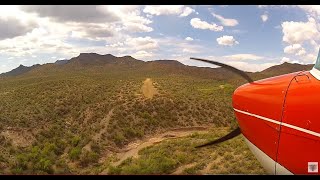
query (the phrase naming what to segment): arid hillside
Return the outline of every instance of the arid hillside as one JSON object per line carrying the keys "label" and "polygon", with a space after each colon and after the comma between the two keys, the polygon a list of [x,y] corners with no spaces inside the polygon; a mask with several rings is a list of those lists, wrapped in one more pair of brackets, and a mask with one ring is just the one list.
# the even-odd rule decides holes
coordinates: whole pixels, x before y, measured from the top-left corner
{"label": "arid hillside", "polygon": [[[194,146],[221,136],[237,126],[231,104],[231,95],[238,85],[245,83],[239,76],[221,68],[202,68],[186,66],[176,61],[160,61],[146,62],[137,60],[129,56],[119,57],[86,53],[67,61],[29,67],[19,67],[11,72],[2,74],[0,80],[0,174],[7,174],[230,174],[261,174],[265,173],[255,158],[250,152],[241,136],[217,146],[195,150]],[[271,76],[274,71],[269,70],[259,73],[247,73],[256,79]],[[300,69],[295,67],[294,69],[285,68],[284,73]]]}

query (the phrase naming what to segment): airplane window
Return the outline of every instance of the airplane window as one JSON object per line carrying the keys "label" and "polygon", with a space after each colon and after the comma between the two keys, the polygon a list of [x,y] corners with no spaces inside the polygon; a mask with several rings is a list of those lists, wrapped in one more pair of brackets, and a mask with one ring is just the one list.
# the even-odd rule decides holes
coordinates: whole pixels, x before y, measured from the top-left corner
{"label": "airplane window", "polygon": [[315,68],[319,70],[320,70],[320,48],[318,54],[318,55],[316,63],[314,67]]}

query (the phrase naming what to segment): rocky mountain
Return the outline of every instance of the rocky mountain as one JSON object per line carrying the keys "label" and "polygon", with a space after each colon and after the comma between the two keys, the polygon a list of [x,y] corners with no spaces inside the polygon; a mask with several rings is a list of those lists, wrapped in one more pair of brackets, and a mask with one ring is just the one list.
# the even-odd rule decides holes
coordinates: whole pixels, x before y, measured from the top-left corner
{"label": "rocky mountain", "polygon": [[11,76],[16,76],[21,75],[30,71],[33,69],[40,67],[42,65],[36,64],[38,65],[34,65],[29,67],[22,65],[21,65],[18,67],[8,72],[0,74],[0,76],[6,77]]}
{"label": "rocky mountain", "polygon": [[260,73],[264,74],[277,75],[285,74],[293,72],[302,71],[308,71],[312,69],[314,65],[315,64],[301,65],[303,64],[292,63],[294,64],[290,63],[285,62],[285,63],[278,65],[273,66],[266,69],[260,72]]}
{"label": "rocky mountain", "polygon": [[[197,67],[187,66],[175,60],[158,60],[145,62],[134,58],[130,56],[117,57],[110,54],[102,55],[95,53],[81,53],[79,56],[71,58],[70,60],[59,60],[54,63],[50,63],[43,65],[35,65],[28,67],[21,65],[15,69],[5,73],[0,74],[0,76],[4,77],[21,75],[30,71],[37,68],[41,72],[41,67],[47,71],[49,69],[43,67],[46,66],[57,70],[61,68],[65,70],[70,69],[82,69],[88,66],[92,67],[95,66],[102,66],[112,68],[120,68],[118,67],[129,68],[155,70],[161,71],[162,70],[169,71],[177,73],[183,73],[203,75],[204,74],[205,76],[213,73],[215,78],[230,78],[234,77],[234,74],[227,70],[220,68],[201,68]],[[260,72],[248,73],[258,77],[267,77],[279,75],[304,70],[311,70],[314,64],[305,65],[297,64],[293,64],[285,62],[285,63],[278,65],[273,66],[266,69]],[[58,67],[54,65],[60,65]]]}

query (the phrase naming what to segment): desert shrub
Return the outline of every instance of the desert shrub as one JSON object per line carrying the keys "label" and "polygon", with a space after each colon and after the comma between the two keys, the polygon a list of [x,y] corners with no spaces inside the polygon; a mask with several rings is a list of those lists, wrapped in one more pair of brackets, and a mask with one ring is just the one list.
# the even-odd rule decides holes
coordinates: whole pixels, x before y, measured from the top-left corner
{"label": "desert shrub", "polygon": [[73,160],[79,159],[81,152],[81,148],[80,147],[76,147],[72,149],[71,150],[69,153],[69,158]]}
{"label": "desert shrub", "polygon": [[79,136],[76,136],[72,138],[71,143],[74,147],[77,146],[81,139]]}
{"label": "desert shrub", "polygon": [[85,150],[80,156],[80,162],[82,166],[88,166],[88,164],[96,163],[98,161],[99,157],[99,155],[98,154],[94,152],[90,152]]}

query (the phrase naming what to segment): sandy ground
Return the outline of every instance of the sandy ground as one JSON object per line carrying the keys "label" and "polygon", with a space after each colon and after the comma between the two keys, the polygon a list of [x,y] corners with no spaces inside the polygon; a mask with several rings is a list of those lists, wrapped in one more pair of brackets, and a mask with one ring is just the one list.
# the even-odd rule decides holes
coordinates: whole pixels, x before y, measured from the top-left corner
{"label": "sandy ground", "polygon": [[149,78],[148,78],[143,82],[142,89],[143,94],[146,98],[150,98],[151,99],[156,93],[157,95],[157,90],[153,85],[152,80]]}
{"label": "sandy ground", "polygon": [[[149,146],[156,144],[164,140],[169,139],[184,137],[192,134],[197,132],[198,133],[207,133],[208,129],[205,127],[200,126],[198,127],[193,127],[179,128],[173,129],[164,133],[159,134],[152,136],[147,137],[142,140],[137,141],[131,143],[124,148],[123,148],[122,152],[117,153],[116,156],[117,156],[119,160],[118,161],[113,163],[112,165],[114,166],[118,166],[122,162],[128,158],[131,157],[138,157],[138,152],[142,149]],[[106,169],[100,174],[107,174],[108,170]]]}

